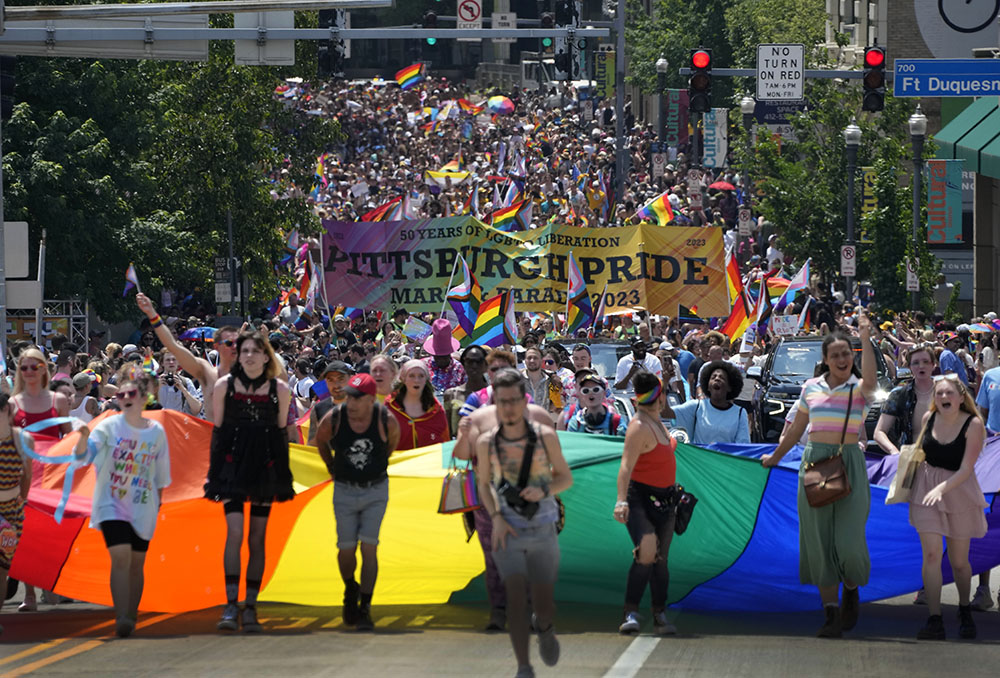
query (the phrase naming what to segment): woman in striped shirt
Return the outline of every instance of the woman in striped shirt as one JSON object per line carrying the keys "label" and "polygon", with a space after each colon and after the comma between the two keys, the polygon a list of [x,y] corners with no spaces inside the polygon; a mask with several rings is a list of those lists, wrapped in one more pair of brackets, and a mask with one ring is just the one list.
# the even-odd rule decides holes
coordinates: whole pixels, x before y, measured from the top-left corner
{"label": "woman in striped shirt", "polygon": [[[864,455],[858,443],[858,433],[877,386],[876,366],[869,318],[861,314],[859,324],[862,352],[862,374],[858,375],[850,337],[837,331],[828,335],[822,345],[823,375],[806,381],[798,403],[799,413],[773,453],[762,457],[762,464],[767,467],[775,466],[808,428],[808,442],[803,454],[798,495],[801,582],[818,586],[824,607],[825,622],[818,635],[822,637],[840,637],[843,630],[851,630],[857,622],[859,603],[858,587],[867,583],[871,566],[864,532],[870,506],[870,493]],[[807,465],[841,453],[852,490],[848,496],[821,508],[808,505],[801,480]],[[844,585],[842,601],[839,594],[841,581]]]}

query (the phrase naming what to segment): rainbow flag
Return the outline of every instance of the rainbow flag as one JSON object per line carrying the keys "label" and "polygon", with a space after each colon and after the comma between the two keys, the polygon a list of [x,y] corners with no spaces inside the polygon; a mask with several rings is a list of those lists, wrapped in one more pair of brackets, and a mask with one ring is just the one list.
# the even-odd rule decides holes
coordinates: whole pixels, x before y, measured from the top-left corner
{"label": "rainbow flag", "polygon": [[155,369],[151,353],[143,356],[142,369],[146,372],[151,375],[155,375]]}
{"label": "rainbow flag", "polygon": [[126,284],[123,294],[123,297],[127,296],[130,289],[135,288],[137,293],[141,293],[134,263],[131,262],[125,274]]}
{"label": "rainbow flag", "polygon": [[513,297],[510,291],[505,291],[481,304],[475,324],[471,343],[483,346],[498,347],[504,344],[517,344],[517,328],[514,315],[514,304]]}
{"label": "rainbow flag", "polygon": [[491,213],[490,218],[490,225],[499,230],[509,232],[517,230],[524,230],[518,218],[520,212],[528,201],[520,201],[512,205],[498,209]]}
{"label": "rainbow flag", "polygon": [[348,307],[341,305],[335,307],[333,315],[343,315],[352,320],[356,320],[364,316],[364,309],[356,307]]}
{"label": "rainbow flag", "polygon": [[444,172],[459,172],[464,169],[464,165],[462,153],[460,150],[458,155],[449,162],[442,166],[439,171]]}
{"label": "rainbow flag", "polygon": [[401,89],[406,90],[418,83],[424,79],[425,65],[422,63],[417,63],[400,70],[395,74],[395,78]]}
{"label": "rainbow flag", "polygon": [[658,196],[639,209],[636,213],[636,216],[641,219],[646,219],[655,220],[659,226],[664,226],[670,223],[674,218],[674,212],[668,198],[669,190]]}
{"label": "rainbow flag", "polygon": [[476,105],[464,98],[459,98],[457,102],[461,110],[472,115],[477,115],[485,110],[485,105]]}
{"label": "rainbow flag", "polygon": [[297,229],[293,229],[286,238],[284,249],[284,254],[279,263],[280,266],[284,266],[292,261],[299,247],[299,235]]}
{"label": "rainbow flag", "polygon": [[574,253],[570,250],[569,257],[569,268],[567,296],[567,310],[566,314],[567,322],[565,333],[571,336],[579,329],[589,325],[594,319],[593,307],[584,278],[575,259]]}
{"label": "rainbow flag", "polygon": [[749,326],[750,322],[749,318],[750,314],[745,295],[741,291],[734,303],[729,317],[719,329],[724,334],[729,337],[731,341],[741,337]]}
{"label": "rainbow flag", "polygon": [[731,249],[726,254],[726,266],[727,288],[729,303],[732,304],[743,294],[743,284],[735,254]]}
{"label": "rainbow flag", "polygon": [[401,196],[394,198],[361,216],[360,221],[365,222],[385,221],[394,206],[402,200]]}
{"label": "rainbow flag", "polygon": [[468,197],[463,205],[461,215],[470,214],[478,219],[480,214],[479,199],[479,189],[478,184],[472,187]]}
{"label": "rainbow flag", "polygon": [[463,256],[459,255],[462,264],[463,276],[462,282],[449,290],[446,297],[457,317],[458,323],[453,331],[453,335],[463,346],[468,345],[473,334],[482,303],[482,289],[480,284],[469,268]]}

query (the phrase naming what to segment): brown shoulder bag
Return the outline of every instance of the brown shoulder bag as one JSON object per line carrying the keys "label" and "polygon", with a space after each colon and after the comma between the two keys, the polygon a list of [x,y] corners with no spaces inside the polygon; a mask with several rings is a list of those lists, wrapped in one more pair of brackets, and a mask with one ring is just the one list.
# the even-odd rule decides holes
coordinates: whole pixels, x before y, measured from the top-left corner
{"label": "brown shoulder bag", "polygon": [[842,499],[850,494],[851,489],[842,454],[846,431],[853,403],[853,391],[854,385],[852,383],[849,393],[849,401],[842,432],[841,445],[836,454],[825,459],[805,465],[805,471],[803,477],[803,482],[806,498],[811,507],[822,507]]}

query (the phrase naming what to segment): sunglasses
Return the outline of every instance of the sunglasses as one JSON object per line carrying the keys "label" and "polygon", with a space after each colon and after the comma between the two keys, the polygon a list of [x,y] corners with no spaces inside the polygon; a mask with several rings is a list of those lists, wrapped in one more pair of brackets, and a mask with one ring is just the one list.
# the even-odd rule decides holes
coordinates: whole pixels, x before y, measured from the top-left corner
{"label": "sunglasses", "polygon": [[481,358],[466,358],[463,364],[474,365],[480,365],[485,364],[485,359]]}
{"label": "sunglasses", "polygon": [[121,391],[115,394],[115,398],[120,401],[137,397],[139,393],[137,389],[132,389],[125,391]]}
{"label": "sunglasses", "polygon": [[554,365],[556,364],[554,360],[550,359],[547,359],[543,361],[543,364],[548,365]]}
{"label": "sunglasses", "polygon": [[959,376],[954,373],[946,373],[948,374],[937,375],[933,377],[933,382],[938,382],[944,380],[955,381],[953,382],[962,383]]}
{"label": "sunglasses", "polygon": [[593,386],[591,387],[581,387],[579,390],[582,395],[586,395],[595,394],[603,392],[603,388],[599,386]]}
{"label": "sunglasses", "polygon": [[36,372],[41,369],[41,366],[36,364],[27,364],[19,366],[20,372],[26,372],[30,371],[32,372]]}
{"label": "sunglasses", "polygon": [[489,368],[489,372],[493,373],[505,368],[506,366],[492,366]]}
{"label": "sunglasses", "polygon": [[222,344],[228,347],[232,347],[236,345],[237,341],[229,339],[221,341]]}

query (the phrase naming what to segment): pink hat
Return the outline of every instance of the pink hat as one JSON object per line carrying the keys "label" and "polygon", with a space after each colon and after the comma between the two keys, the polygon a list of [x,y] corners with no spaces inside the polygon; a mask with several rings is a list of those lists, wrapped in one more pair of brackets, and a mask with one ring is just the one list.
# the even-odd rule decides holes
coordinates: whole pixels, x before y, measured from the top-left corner
{"label": "pink hat", "polygon": [[434,356],[443,355],[449,355],[459,349],[462,344],[452,336],[452,328],[450,322],[445,318],[439,318],[432,323],[432,335],[426,339],[423,345],[423,349],[429,354]]}

